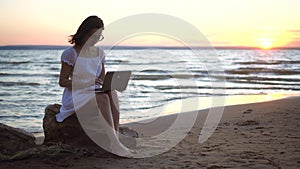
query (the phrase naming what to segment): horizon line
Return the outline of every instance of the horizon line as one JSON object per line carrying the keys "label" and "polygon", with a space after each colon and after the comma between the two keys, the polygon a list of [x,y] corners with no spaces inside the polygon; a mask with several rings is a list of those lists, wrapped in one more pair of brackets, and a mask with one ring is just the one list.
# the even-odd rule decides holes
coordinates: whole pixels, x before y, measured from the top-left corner
{"label": "horizon line", "polygon": [[[102,48],[107,49],[143,49],[148,48],[167,49],[188,49],[192,48],[199,49],[244,49],[263,50],[271,50],[290,49],[295,49],[299,50],[300,48],[300,46],[290,47],[289,46],[275,47],[268,49],[264,49],[259,47],[241,46],[193,46],[189,47],[185,46],[158,46],[152,45],[154,46],[148,45],[150,46],[127,45],[123,45],[117,46],[119,45],[113,46],[107,45],[103,45]],[[18,50],[18,49],[22,50],[31,49],[38,49],[42,50],[49,49],[63,49],[68,47],[71,45],[0,45],[0,50]]]}

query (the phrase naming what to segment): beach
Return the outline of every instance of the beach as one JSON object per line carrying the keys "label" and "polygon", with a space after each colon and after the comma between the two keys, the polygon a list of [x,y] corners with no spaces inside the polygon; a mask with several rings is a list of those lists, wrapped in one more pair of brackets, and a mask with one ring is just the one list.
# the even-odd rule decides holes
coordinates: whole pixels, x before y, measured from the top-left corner
{"label": "beach", "polygon": [[[91,168],[207,168],[211,169],[224,168],[300,168],[300,133],[299,129],[300,121],[300,96],[291,96],[282,99],[257,103],[242,104],[236,105],[226,106],[220,122],[211,136],[203,143],[199,143],[199,136],[208,113],[209,109],[197,111],[197,118],[194,124],[183,140],[179,142],[176,146],[161,154],[150,157],[142,158],[122,158],[112,155],[104,156],[96,153],[92,153],[83,155],[69,154],[56,158],[43,157],[29,158],[21,160],[8,161],[0,163],[0,168],[76,168],[74,169]],[[156,135],[173,123],[179,114],[171,114],[156,119],[148,123],[129,123],[125,125],[137,130],[140,137],[145,138]],[[183,113],[186,117],[191,113],[195,113],[195,111]]]}
{"label": "beach", "polygon": [[[11,0],[2,2],[0,8],[2,12],[0,53],[0,169],[122,169],[126,168],[139,169],[227,169],[300,169],[300,13],[297,7],[300,3],[293,0],[237,1],[172,1],[171,5],[166,1],[132,2],[86,1],[75,3],[48,1],[22,1]],[[123,76],[115,74],[110,83],[105,83],[111,72],[124,72],[130,72],[130,76],[123,84]],[[112,86],[112,89],[105,92],[94,92],[100,87]],[[121,84],[123,89],[114,89]]]}

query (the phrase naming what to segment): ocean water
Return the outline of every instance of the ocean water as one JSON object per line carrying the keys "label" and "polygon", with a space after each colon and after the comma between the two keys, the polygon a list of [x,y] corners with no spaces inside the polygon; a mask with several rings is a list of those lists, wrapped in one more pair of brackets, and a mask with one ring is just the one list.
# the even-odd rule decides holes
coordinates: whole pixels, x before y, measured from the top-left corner
{"label": "ocean water", "polygon": [[[277,92],[291,94],[300,94],[300,50],[280,50],[220,49],[216,50],[210,49],[200,49],[196,50],[186,49],[168,49],[146,48],[142,49],[132,48],[126,49],[105,49],[106,55],[106,71],[119,70],[131,70],[133,72],[126,91],[119,93],[121,112],[121,120],[136,120],[153,116],[159,112],[150,111],[154,108],[162,107],[177,100],[195,97],[199,97],[231,95],[266,94]],[[31,132],[42,132],[42,122],[45,107],[50,104],[61,103],[61,96],[64,88],[59,87],[58,82],[60,67],[60,56],[63,49],[50,49],[0,50],[0,107],[0,122],[5,124],[24,129]]]}

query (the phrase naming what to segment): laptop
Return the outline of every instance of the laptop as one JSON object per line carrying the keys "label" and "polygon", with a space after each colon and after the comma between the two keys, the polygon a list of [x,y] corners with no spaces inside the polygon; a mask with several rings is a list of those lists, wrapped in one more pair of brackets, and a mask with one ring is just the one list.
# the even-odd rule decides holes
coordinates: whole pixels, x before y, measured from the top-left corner
{"label": "laptop", "polygon": [[102,87],[95,89],[95,92],[98,93],[115,90],[120,91],[120,92],[125,90],[127,86],[131,75],[131,71],[110,71],[106,73],[103,83]]}

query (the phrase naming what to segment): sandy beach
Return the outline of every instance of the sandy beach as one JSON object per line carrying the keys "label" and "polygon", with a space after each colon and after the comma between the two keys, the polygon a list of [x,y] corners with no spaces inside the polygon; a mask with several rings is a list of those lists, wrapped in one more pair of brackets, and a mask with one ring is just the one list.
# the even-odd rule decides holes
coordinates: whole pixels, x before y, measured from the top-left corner
{"label": "sandy beach", "polygon": [[[198,113],[196,121],[184,139],[168,151],[158,155],[146,158],[122,158],[112,155],[105,156],[95,153],[88,153],[83,155],[69,154],[55,158],[42,157],[3,162],[0,163],[0,168],[7,168],[11,169],[16,168],[52,168],[73,168],[77,169],[106,168],[204,168],[212,169],[225,168],[300,168],[300,133],[299,129],[300,121],[300,96],[292,96],[287,98],[266,102],[226,106],[221,120],[217,128],[205,143],[199,143],[198,138],[208,113],[208,109],[197,111]],[[138,131],[142,138],[151,137],[165,130],[169,125],[173,123],[177,116],[176,114],[161,117],[148,123],[131,123],[126,125]],[[184,113],[186,116],[196,111]]]}

